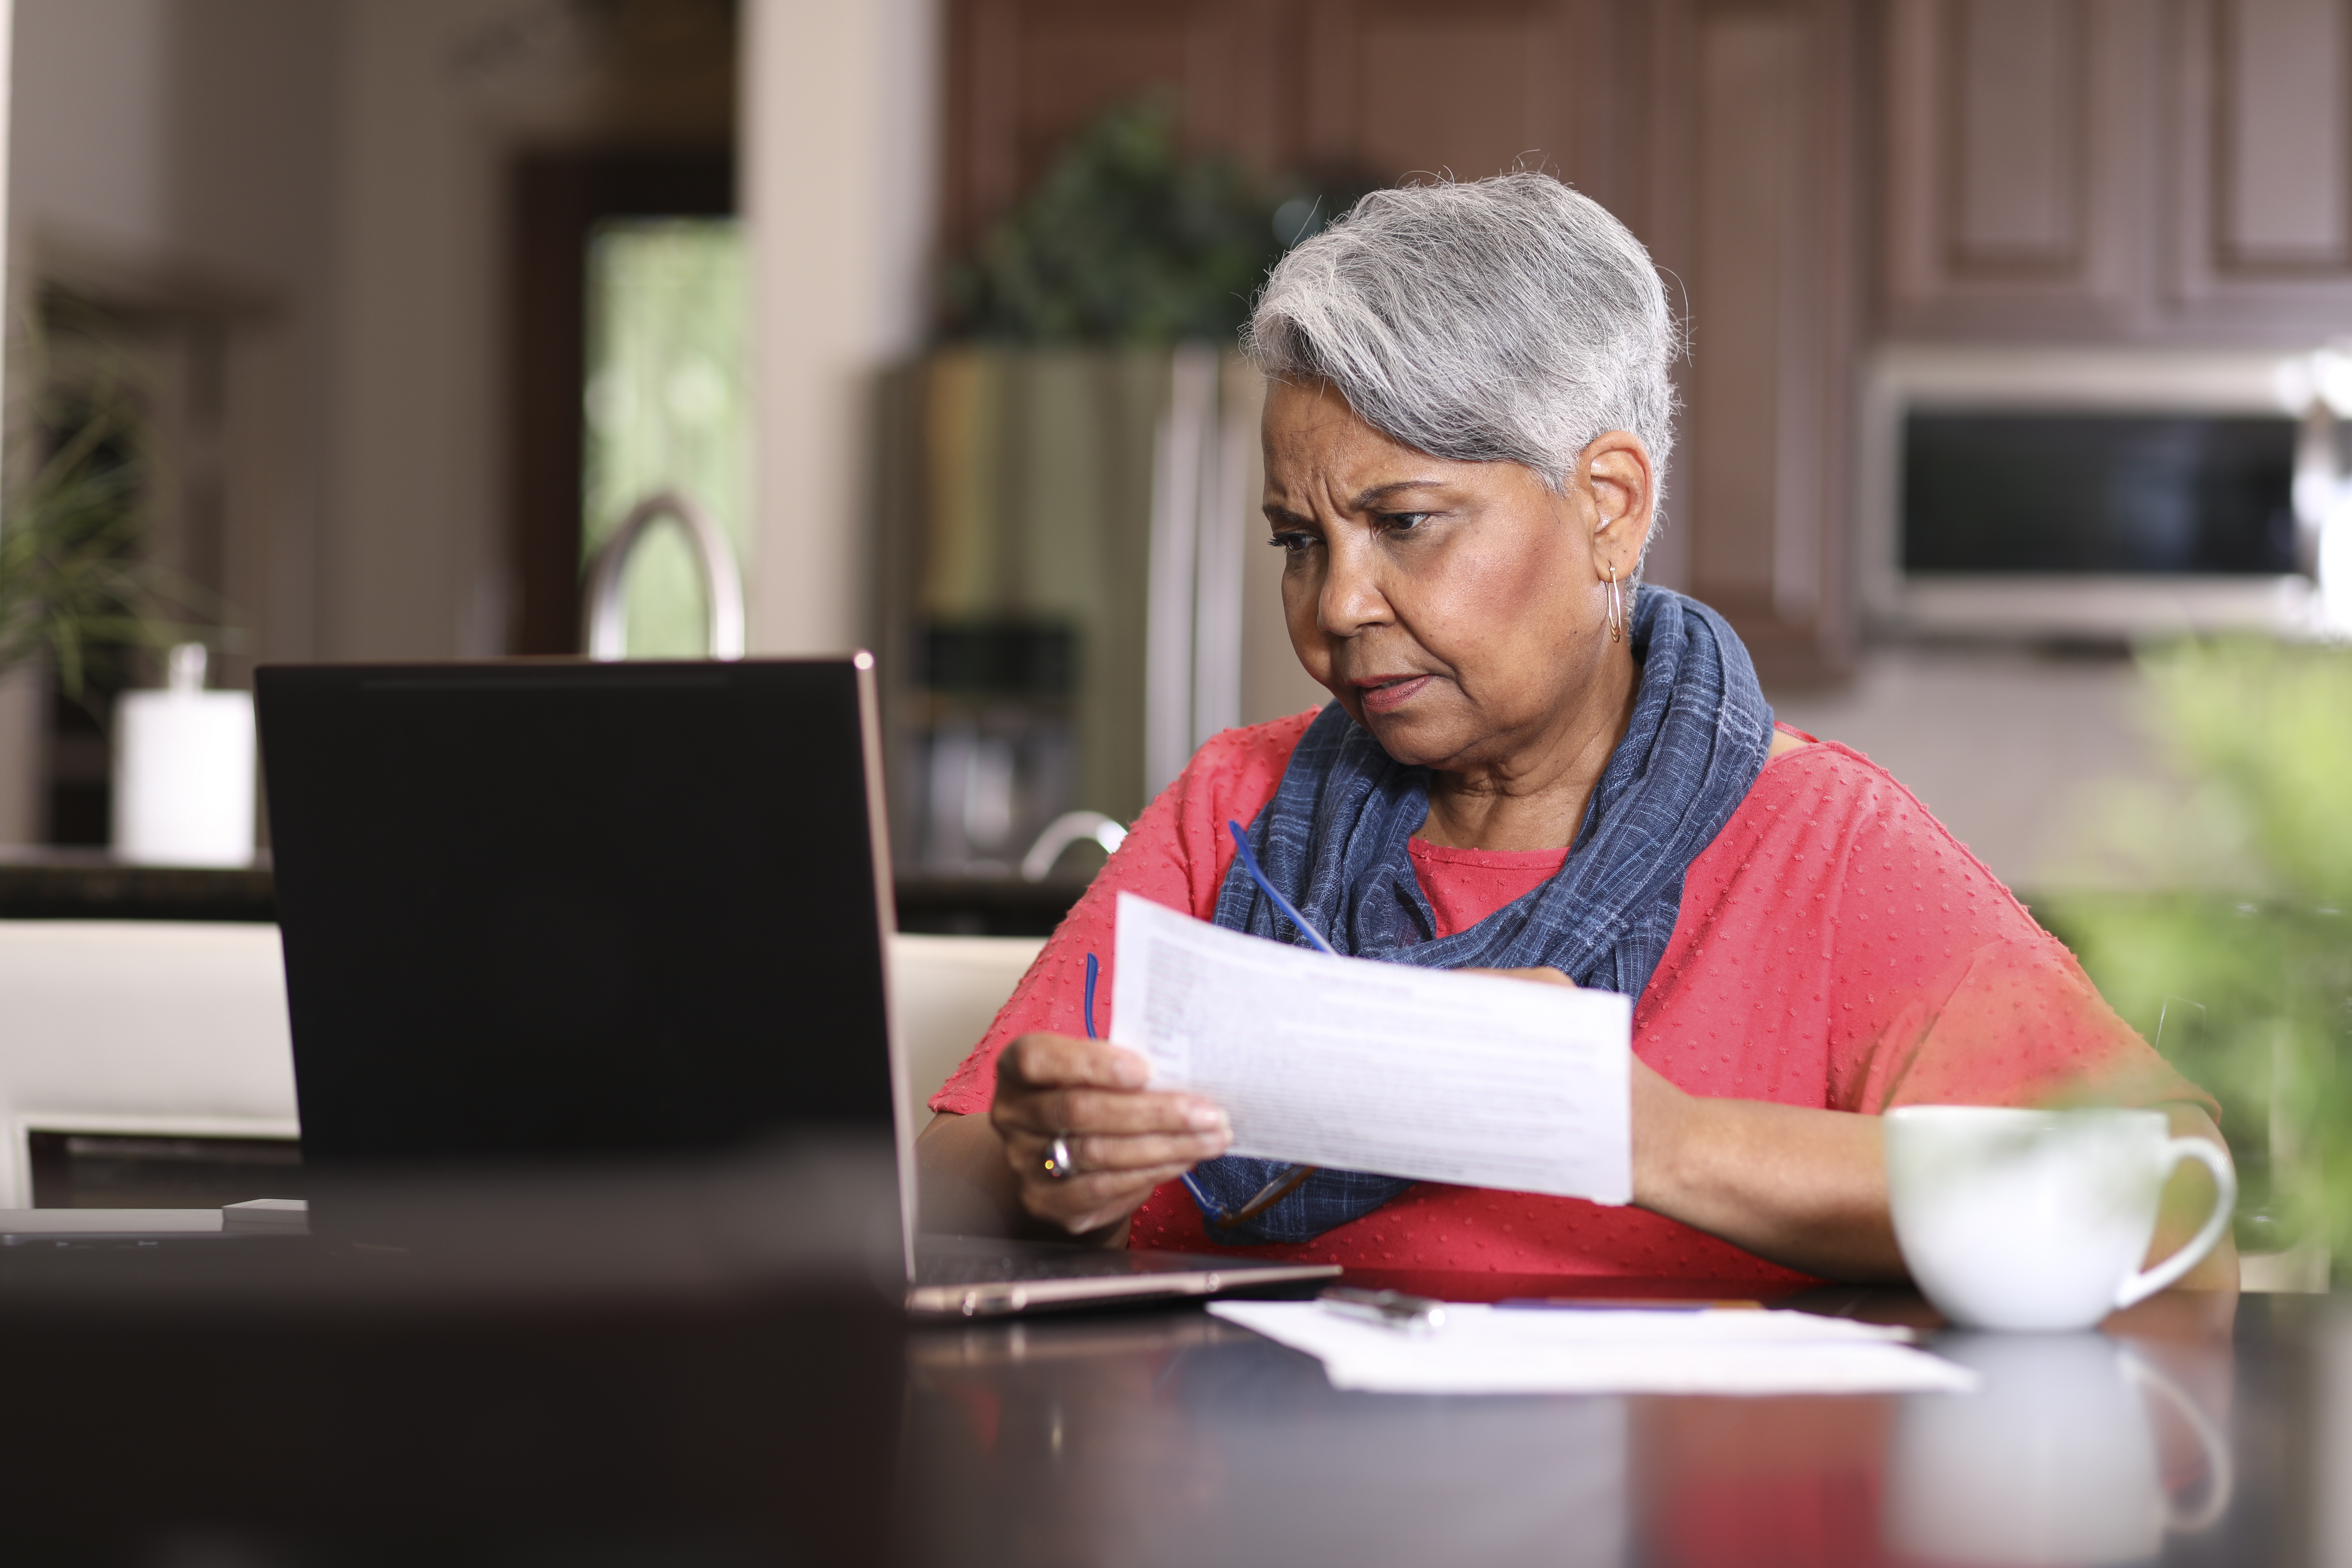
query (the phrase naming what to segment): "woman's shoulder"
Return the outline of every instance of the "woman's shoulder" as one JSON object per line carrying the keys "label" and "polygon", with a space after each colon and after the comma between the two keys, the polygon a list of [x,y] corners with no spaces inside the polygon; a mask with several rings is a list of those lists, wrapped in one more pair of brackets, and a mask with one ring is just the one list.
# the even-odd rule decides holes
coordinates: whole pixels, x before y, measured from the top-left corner
{"label": "woman's shoulder", "polygon": [[1174,785],[1180,811],[1194,806],[1220,816],[1237,816],[1245,823],[1276,791],[1297,746],[1321,710],[1312,709],[1263,723],[1226,730],[1210,738],[1199,748]]}
{"label": "woman's shoulder", "polygon": [[1819,738],[1779,725],[1770,755],[1734,819],[1758,812],[1778,819],[1820,823],[1848,820],[1857,816],[1934,820],[1930,813],[1892,774],[1864,753],[1836,741]]}
{"label": "woman's shoulder", "polygon": [[1926,875],[1996,889],[2006,899],[2007,888],[1909,789],[1864,753],[1836,741],[1801,736],[1804,743],[1776,752],[1714,846],[1747,860],[1797,858],[1843,865],[1849,874]]}

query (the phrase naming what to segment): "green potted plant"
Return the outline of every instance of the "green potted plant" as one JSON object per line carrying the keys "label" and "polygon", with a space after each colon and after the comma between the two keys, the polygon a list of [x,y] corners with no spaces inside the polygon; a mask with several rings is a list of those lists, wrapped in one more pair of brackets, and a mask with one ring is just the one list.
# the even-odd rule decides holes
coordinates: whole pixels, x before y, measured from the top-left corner
{"label": "green potted plant", "polygon": [[2150,721],[2184,787],[2117,786],[2099,800],[2100,850],[2147,892],[2083,893],[2045,901],[2043,909],[2116,1008],[2223,1104],[2222,1127],[2244,1177],[2238,1227],[2241,1250],[2256,1254],[2317,1243],[2352,1256],[2352,1083],[2345,1055],[2352,1037],[2352,648],[2247,639],[2184,642],[2142,658]]}
{"label": "green potted plant", "polygon": [[92,399],[67,426],[68,433],[0,510],[0,671],[44,660],[68,698],[82,700],[94,655],[102,649],[160,645],[184,633],[182,624],[157,613],[161,602],[186,596],[163,582],[142,554],[134,424],[119,397]]}

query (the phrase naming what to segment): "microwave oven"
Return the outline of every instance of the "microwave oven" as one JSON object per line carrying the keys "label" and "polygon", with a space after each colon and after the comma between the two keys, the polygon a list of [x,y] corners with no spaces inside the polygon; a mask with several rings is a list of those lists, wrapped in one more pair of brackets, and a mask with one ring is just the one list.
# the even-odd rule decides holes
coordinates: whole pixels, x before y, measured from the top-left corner
{"label": "microwave oven", "polygon": [[2309,378],[2297,376],[2307,359],[2288,351],[1982,347],[1897,344],[1880,349],[1866,367],[1859,431],[1860,579],[1866,616],[1879,629],[1912,634],[2105,639],[2232,630],[2291,633],[2309,624],[2314,604],[2307,537],[2299,530],[2292,493]]}

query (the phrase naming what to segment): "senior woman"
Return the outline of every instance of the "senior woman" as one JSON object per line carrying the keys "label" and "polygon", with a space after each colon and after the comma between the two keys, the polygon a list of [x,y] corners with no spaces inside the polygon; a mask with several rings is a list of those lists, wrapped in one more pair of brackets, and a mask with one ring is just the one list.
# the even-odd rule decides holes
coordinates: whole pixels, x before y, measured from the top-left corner
{"label": "senior woman", "polygon": [[[1906,1101],[2025,1103],[2084,1093],[2168,1107],[2179,1127],[2216,1137],[2205,1096],[2172,1074],[2105,1006],[2065,951],[1899,784],[1856,752],[1776,726],[1738,638],[1711,609],[1638,581],[1671,446],[1676,327],[1647,253],[1604,209],[1544,175],[1381,191],[1277,265],[1255,309],[1248,351],[1270,379],[1264,417],[1265,504],[1296,655],[1336,700],[1319,711],[1216,736],[1149,809],[1032,967],[980,1045],[939,1093],[919,1150],[931,1205],[981,1194],[1014,1230],[1163,1247],[1248,1245],[1266,1255],[1402,1268],[1773,1280],[1900,1277],[1875,1113]],[[1244,823],[1268,878],[1340,952],[1389,962],[1500,970],[1634,995],[1632,1206],[1284,1167],[1230,1156],[1223,1112],[1187,1094],[1149,1091],[1139,1057],[1083,1037],[1085,956],[1109,961],[1119,890],[1276,941],[1305,941],[1237,866],[1226,822]],[[2202,1278],[2235,1280],[2226,1250]]]}

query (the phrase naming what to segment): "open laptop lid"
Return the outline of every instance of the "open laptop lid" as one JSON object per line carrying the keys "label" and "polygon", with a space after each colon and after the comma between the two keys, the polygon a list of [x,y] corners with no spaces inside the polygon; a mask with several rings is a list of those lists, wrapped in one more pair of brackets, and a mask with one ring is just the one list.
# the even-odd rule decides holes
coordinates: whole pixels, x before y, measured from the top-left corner
{"label": "open laptop lid", "polygon": [[[872,659],[717,663],[517,661],[482,665],[270,667],[256,679],[306,1162],[325,1170],[426,1163],[589,1160],[721,1152],[796,1131],[889,1132],[896,1120],[885,933],[893,925]],[[907,1130],[898,1128],[902,1210],[913,1194]]]}

